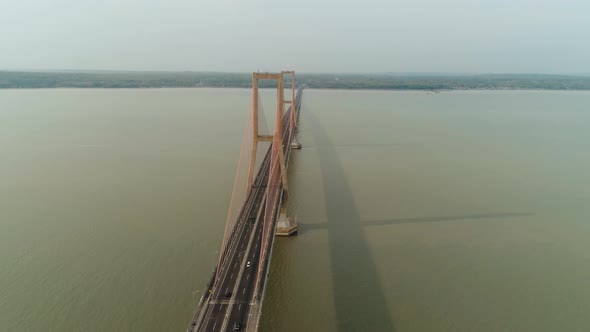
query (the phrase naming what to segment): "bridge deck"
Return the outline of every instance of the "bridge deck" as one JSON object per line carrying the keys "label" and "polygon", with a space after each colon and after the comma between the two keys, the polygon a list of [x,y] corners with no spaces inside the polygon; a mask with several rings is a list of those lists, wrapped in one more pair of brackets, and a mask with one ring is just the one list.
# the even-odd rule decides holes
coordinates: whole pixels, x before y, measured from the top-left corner
{"label": "bridge deck", "polygon": [[[203,295],[187,331],[232,331],[238,323],[241,329],[252,331],[256,330],[260,316],[262,303],[266,282],[274,237],[274,228],[279,214],[277,212],[273,223],[268,245],[263,244],[263,227],[264,209],[267,204],[279,205],[283,195],[276,195],[277,199],[273,202],[266,202],[271,160],[271,146],[267,152],[243,207],[225,248],[222,253],[221,266],[219,273],[215,270],[206,291]],[[295,118],[297,120],[301,102],[302,88],[298,88],[295,104],[295,110],[288,109],[283,119],[283,128],[289,128],[290,122],[290,111],[296,111]],[[292,136],[288,136],[288,131],[284,131],[282,139],[283,146],[287,148],[285,157],[288,161]],[[259,286],[256,290],[256,277],[260,278]],[[259,264],[264,264],[258,277]],[[262,248],[267,248],[267,252],[263,254]],[[263,262],[259,261],[261,257],[266,257]]]}

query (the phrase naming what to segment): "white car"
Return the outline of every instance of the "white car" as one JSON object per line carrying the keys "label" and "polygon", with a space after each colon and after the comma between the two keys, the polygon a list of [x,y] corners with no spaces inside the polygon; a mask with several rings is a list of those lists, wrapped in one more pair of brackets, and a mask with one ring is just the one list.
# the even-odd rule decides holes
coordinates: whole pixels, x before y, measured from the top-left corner
{"label": "white car", "polygon": [[246,265],[246,267],[249,267],[247,268],[251,267],[251,263],[249,260]]}

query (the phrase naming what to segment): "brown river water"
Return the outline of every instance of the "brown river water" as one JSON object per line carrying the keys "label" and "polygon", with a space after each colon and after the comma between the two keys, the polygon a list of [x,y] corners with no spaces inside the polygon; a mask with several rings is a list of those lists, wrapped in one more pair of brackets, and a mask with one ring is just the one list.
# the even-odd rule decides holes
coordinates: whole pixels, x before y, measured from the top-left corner
{"label": "brown river water", "polygon": [[[289,172],[291,192],[289,206],[301,225],[297,237],[276,239],[261,325],[261,331],[590,331],[590,92],[508,91],[409,92],[304,90],[299,137],[304,149],[293,152]],[[57,89],[53,90],[0,90],[0,331],[184,331],[217,259],[251,92],[245,89]]]}

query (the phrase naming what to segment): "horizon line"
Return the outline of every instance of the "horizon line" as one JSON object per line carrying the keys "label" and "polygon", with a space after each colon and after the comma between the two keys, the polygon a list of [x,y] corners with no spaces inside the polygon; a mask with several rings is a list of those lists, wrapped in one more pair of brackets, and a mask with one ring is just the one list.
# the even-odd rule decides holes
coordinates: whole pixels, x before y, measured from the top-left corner
{"label": "horizon line", "polygon": [[[401,75],[406,75],[425,76],[429,75],[448,76],[467,76],[490,75],[535,75],[558,76],[589,76],[590,72],[562,73],[526,72],[473,72],[419,71],[387,71],[347,72],[340,72],[336,71],[330,72],[300,72],[294,71],[298,74],[307,75]],[[135,70],[101,69],[0,69],[0,72],[15,72],[38,73],[85,73],[83,74],[100,73],[201,73],[224,74],[249,74],[258,71],[227,71],[205,70]]]}

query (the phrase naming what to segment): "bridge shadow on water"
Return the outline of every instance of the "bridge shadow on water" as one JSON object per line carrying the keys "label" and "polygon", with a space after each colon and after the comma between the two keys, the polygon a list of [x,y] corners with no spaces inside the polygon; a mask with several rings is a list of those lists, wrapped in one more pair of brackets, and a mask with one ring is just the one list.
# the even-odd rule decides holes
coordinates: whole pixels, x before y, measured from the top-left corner
{"label": "bridge shadow on water", "polygon": [[321,173],[323,182],[327,217],[327,222],[325,226],[328,231],[331,263],[331,271],[333,278],[333,291],[338,331],[395,331],[392,315],[382,291],[382,287],[378,277],[376,267],[363,231],[360,216],[354,201],[353,196],[338,155],[324,129],[315,116],[310,112],[305,114],[310,118],[309,123],[318,146]]}
{"label": "bridge shadow on water", "polygon": [[518,212],[507,212],[444,216],[409,218],[367,221],[362,221],[358,211],[349,185],[337,152],[318,119],[310,112],[306,112],[319,154],[319,161],[324,190],[327,222],[318,224],[299,224],[299,233],[320,229],[328,231],[334,299],[338,331],[395,331],[393,312],[393,308],[388,307],[371,253],[363,231],[364,226],[381,226],[401,224],[443,222],[467,220],[472,221],[480,221],[505,218],[531,217],[534,213]]}
{"label": "bridge shadow on water", "polygon": [[[382,226],[402,224],[429,223],[452,221],[470,220],[470,221],[490,219],[512,218],[533,216],[533,213],[516,212],[514,213],[497,213],[473,214],[450,216],[423,217],[417,218],[404,218],[380,220],[363,221],[361,226]],[[299,223],[300,228],[299,231],[300,234],[308,231],[328,229],[328,223]]]}

